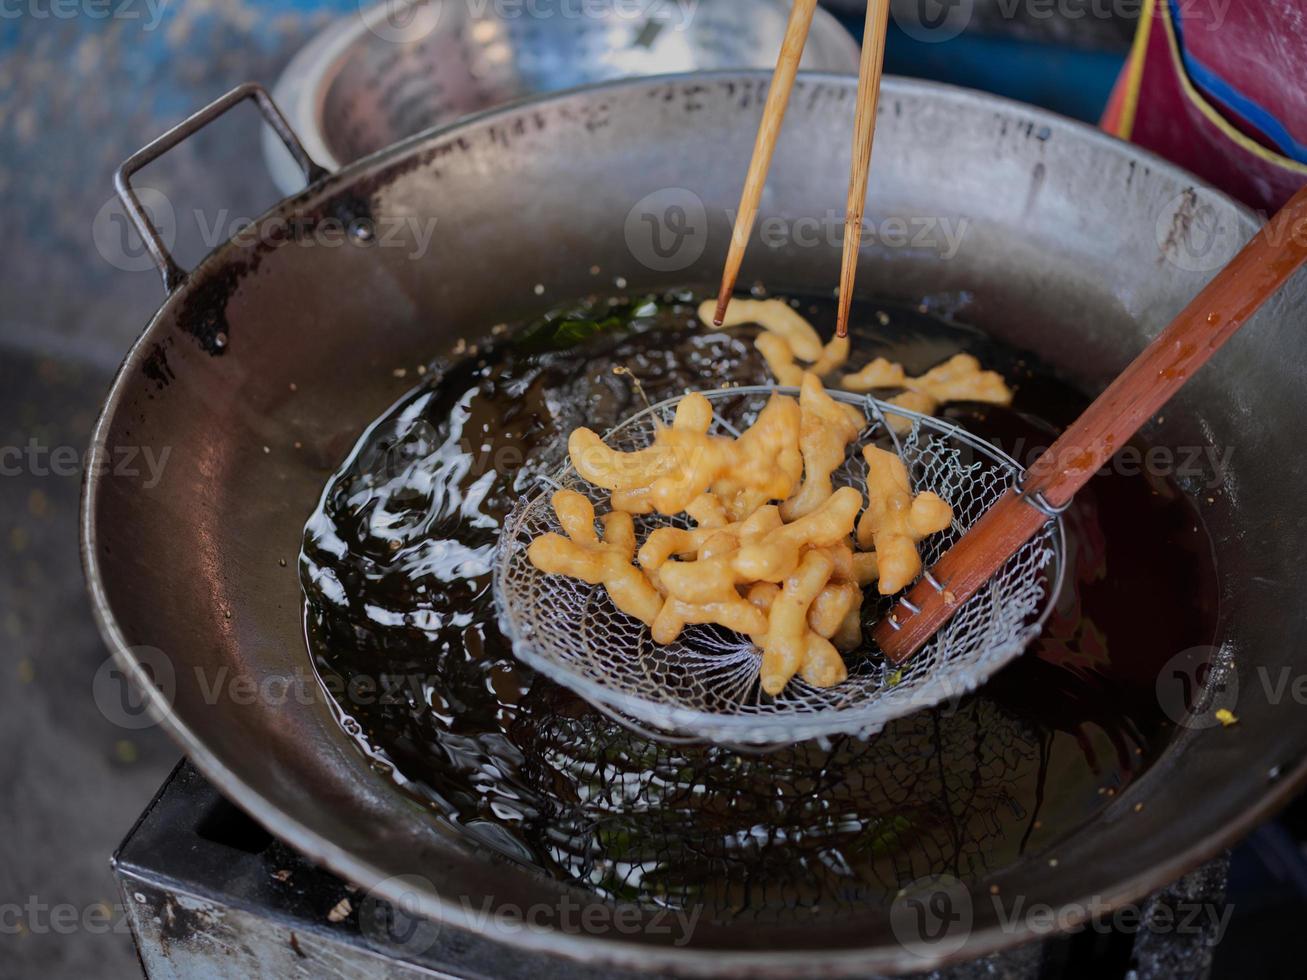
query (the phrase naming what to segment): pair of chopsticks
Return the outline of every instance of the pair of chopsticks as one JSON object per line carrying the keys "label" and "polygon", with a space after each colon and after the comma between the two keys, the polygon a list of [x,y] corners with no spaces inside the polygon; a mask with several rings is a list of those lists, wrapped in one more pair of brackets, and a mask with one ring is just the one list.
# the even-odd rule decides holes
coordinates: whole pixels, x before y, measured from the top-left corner
{"label": "pair of chopsticks", "polygon": [[[794,81],[818,0],[794,0],[779,58],[772,79],[739,206],[718,297],[714,320],[718,326],[723,322],[736,283]],[[868,0],[860,69],[838,299],[837,336],[846,337],[861,235],[883,63],[890,0]]]}

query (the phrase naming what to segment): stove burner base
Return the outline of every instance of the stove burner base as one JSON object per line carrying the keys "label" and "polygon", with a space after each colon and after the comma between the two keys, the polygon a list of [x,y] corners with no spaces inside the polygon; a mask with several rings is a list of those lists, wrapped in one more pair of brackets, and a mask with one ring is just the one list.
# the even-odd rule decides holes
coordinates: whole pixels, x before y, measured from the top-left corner
{"label": "stove burner base", "polygon": [[[375,907],[361,917],[367,894],[288,849],[218,793],[187,761],[178,764],[114,855],[113,864],[144,973],[149,978],[347,977],[376,975],[398,980],[413,978],[495,978],[527,976],[537,980],[607,980],[649,976],[534,955],[445,925],[415,942],[404,942],[422,927],[397,912],[378,926]],[[1031,980],[1207,978],[1217,940],[1201,930],[1162,934],[1143,929],[1136,934],[1092,931],[1057,937],[928,975],[934,980]],[[1143,922],[1169,907],[1223,902],[1229,860],[1224,855],[1149,899],[1143,907]]]}

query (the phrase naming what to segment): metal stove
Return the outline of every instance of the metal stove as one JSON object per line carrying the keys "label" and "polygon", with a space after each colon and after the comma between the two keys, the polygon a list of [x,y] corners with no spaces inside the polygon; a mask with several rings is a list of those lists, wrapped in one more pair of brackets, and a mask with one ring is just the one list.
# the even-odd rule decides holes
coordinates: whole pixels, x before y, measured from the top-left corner
{"label": "metal stove", "polygon": [[[446,926],[437,929],[371,897],[285,846],[219,794],[187,761],[177,766],[115,853],[113,863],[144,974],[150,978],[344,977],[349,976],[495,978],[530,976],[534,980],[651,977],[527,954],[506,945]],[[1208,978],[1218,937],[1209,922],[1207,929],[1169,933],[1085,930],[929,974],[937,980],[1035,980]],[[1144,922],[1195,905],[1221,906],[1225,900],[1228,860],[1224,855],[1151,898],[1142,909]]]}

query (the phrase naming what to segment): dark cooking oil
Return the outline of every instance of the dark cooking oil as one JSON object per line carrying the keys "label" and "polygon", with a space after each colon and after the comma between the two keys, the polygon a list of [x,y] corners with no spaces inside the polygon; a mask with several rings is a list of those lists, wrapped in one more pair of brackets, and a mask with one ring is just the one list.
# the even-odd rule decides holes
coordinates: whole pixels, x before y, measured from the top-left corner
{"label": "dark cooking oil", "polygon": [[[918,876],[946,872],[976,884],[1021,857],[1042,855],[1084,826],[1159,756],[1172,731],[1153,694],[1159,667],[1181,650],[1211,641],[1217,597],[1212,550],[1193,506],[1172,482],[1131,472],[1099,474],[1067,513],[1068,580],[1040,640],[975,694],[895,722],[870,740],[842,737],[758,755],[654,743],[617,725],[573,694],[516,662],[495,623],[490,566],[501,521],[518,498],[561,463],[570,429],[583,424],[601,431],[645,405],[690,389],[767,381],[765,366],[751,344],[757,328],[707,329],[698,324],[691,294],[595,300],[512,329],[501,328],[431,368],[424,382],[367,432],[328,487],[306,530],[301,564],[309,648],[319,673],[342,698],[342,722],[377,766],[432,812],[485,846],[607,896],[671,905],[703,905],[713,916],[789,917],[881,902]],[[1012,408],[951,404],[944,414],[1027,463],[1088,401],[1034,360],[948,319],[889,304],[855,305],[851,368],[884,355],[919,373],[958,351],[972,352],[1017,388]],[[803,301],[802,309],[827,336],[835,321],[833,303]]]}

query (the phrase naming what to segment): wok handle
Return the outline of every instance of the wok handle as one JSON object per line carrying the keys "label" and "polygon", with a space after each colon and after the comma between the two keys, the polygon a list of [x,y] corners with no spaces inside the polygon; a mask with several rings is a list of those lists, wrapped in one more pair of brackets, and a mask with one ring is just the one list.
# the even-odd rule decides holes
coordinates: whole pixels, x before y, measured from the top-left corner
{"label": "wok handle", "polygon": [[238,104],[248,99],[254,100],[264,119],[284,144],[310,183],[327,175],[328,171],[313,161],[283,115],[262,86],[251,82],[237,87],[200,110],[135,153],[119,167],[114,176],[116,193],[162,275],[165,289],[170,294],[185,282],[188,274],[173,258],[131,185],[131,179],[138,171],[200,130]]}

